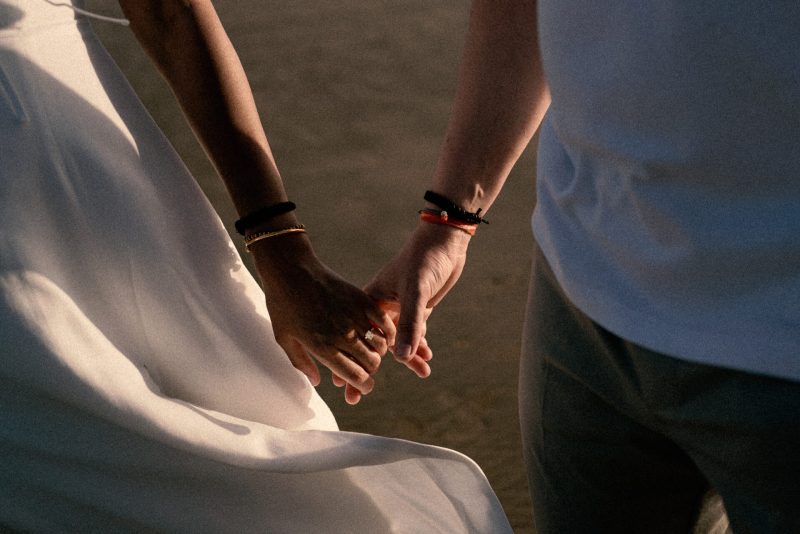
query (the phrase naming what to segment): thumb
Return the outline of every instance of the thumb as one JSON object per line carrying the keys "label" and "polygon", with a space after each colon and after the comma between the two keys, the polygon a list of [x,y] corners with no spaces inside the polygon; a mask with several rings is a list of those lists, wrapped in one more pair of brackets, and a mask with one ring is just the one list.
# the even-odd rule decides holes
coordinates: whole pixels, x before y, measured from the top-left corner
{"label": "thumb", "polygon": [[408,291],[401,301],[399,322],[397,328],[396,347],[394,353],[395,359],[402,362],[406,362],[410,360],[416,352],[424,332],[426,301],[422,299],[419,290]]}

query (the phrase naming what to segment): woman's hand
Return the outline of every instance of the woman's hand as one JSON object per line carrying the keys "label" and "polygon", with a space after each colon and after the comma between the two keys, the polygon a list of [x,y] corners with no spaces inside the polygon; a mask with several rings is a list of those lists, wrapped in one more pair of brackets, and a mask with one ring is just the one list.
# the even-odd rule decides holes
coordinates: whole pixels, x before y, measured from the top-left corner
{"label": "woman's hand", "polygon": [[442,299],[458,280],[466,260],[466,252],[470,236],[461,230],[452,227],[422,222],[394,259],[385,266],[365,289],[370,296],[379,302],[391,303],[390,314],[394,314],[397,325],[397,341],[394,350],[394,357],[422,377],[431,373],[427,363],[433,355],[425,339],[426,321],[434,306]]}
{"label": "woman's hand", "polygon": [[[276,339],[297,369],[304,373],[315,386],[322,380],[315,359],[334,374],[334,383],[338,385],[346,384],[345,397],[348,403],[355,404],[375,387],[371,375],[378,371],[382,356],[394,342],[396,329],[389,316],[361,290],[347,282],[321,263],[314,254],[305,234],[290,234],[259,241],[250,247],[263,285]],[[367,342],[365,335],[372,338]],[[384,334],[378,334],[376,328]]]}

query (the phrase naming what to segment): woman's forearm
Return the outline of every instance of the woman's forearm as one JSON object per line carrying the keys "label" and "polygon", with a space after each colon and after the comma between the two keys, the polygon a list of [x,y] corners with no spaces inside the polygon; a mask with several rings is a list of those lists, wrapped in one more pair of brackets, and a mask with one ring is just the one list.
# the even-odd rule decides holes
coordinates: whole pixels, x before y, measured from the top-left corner
{"label": "woman's forearm", "polygon": [[447,133],[436,168],[433,187],[439,193],[448,197],[469,211],[488,207],[494,201],[510,171],[537,129],[550,102],[549,92],[543,74],[538,42],[535,0],[474,0],[459,77],[458,87]]}
{"label": "woman's forearm", "polygon": [[244,214],[263,206],[286,200],[284,188],[259,117],[250,87],[240,61],[222,25],[210,0],[120,0],[120,5],[131,23],[132,31],[172,88],[190,124],[226,185],[238,212]]}
{"label": "woman's forearm", "polygon": [[[222,26],[210,0],[119,0],[137,38],[156,64],[170,85],[194,130],[227,186],[237,210],[243,215],[265,206],[286,200],[284,189],[257,112],[252,93],[238,57]],[[319,262],[305,233],[293,233],[258,241],[250,248],[265,293],[275,338],[295,366],[317,385],[321,378],[315,360],[329,368],[339,383],[347,383],[345,395],[348,402],[355,403],[372,389],[374,382],[370,375],[376,371],[389,343],[393,342],[394,326],[387,314],[362,291],[343,280]],[[249,228],[244,233],[282,228],[298,223],[291,211]],[[376,326],[386,335],[368,344],[364,335]]]}

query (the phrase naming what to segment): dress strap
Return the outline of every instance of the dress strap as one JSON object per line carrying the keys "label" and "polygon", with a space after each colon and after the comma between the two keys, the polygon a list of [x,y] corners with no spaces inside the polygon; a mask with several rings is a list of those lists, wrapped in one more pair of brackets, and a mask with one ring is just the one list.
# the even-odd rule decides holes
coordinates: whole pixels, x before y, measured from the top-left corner
{"label": "dress strap", "polygon": [[125,26],[129,26],[130,24],[129,20],[124,18],[116,18],[94,13],[72,5],[66,2],[58,2],[54,0],[43,0],[46,2],[54,6],[61,7],[66,7],[72,9],[77,13],[88,17],[107,22],[118,24]]}

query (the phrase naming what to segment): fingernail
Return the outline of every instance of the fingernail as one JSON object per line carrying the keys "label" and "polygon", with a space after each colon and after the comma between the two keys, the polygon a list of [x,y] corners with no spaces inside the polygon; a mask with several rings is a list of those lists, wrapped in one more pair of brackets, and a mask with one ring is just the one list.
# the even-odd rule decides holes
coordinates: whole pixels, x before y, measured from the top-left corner
{"label": "fingernail", "polygon": [[396,359],[405,361],[411,359],[411,352],[412,348],[411,345],[404,344],[402,345],[398,345],[394,354]]}

